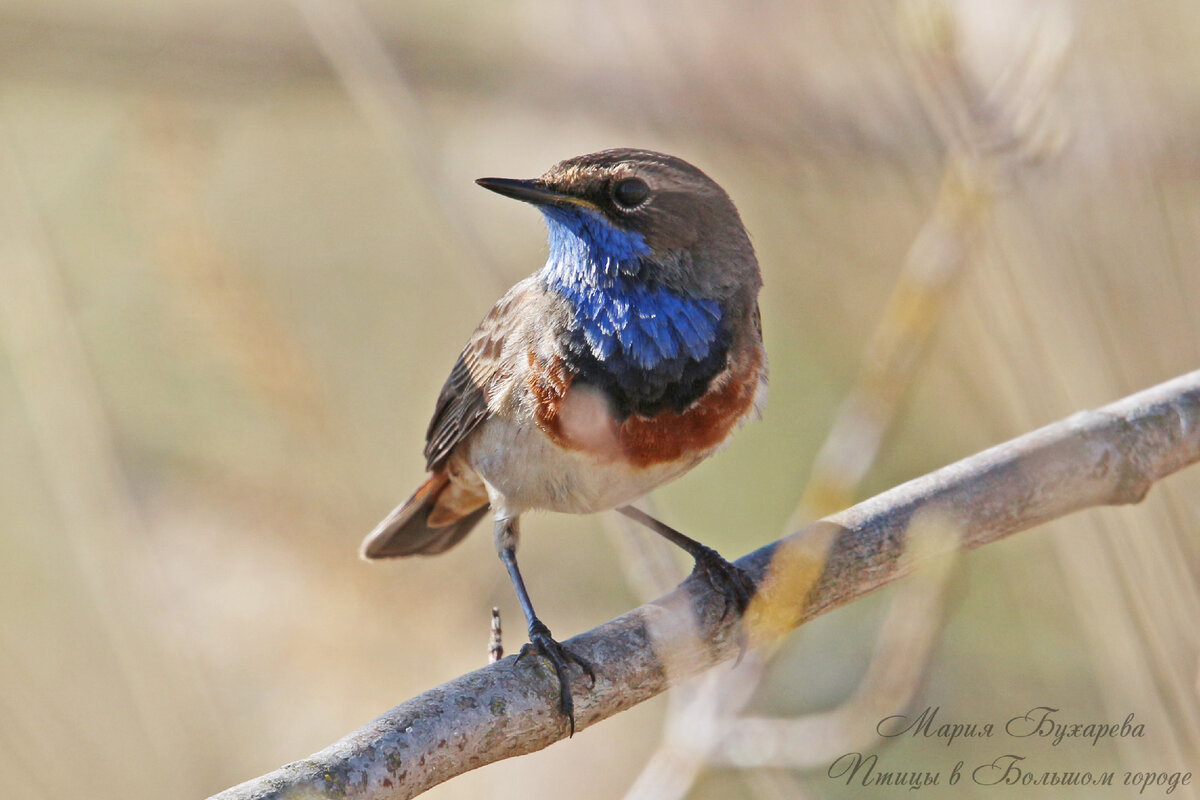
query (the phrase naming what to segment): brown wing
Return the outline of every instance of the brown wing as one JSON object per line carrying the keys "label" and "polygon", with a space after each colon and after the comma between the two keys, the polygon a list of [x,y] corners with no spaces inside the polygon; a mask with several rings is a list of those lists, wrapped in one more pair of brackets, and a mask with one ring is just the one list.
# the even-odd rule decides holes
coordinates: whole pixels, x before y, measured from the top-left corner
{"label": "brown wing", "polygon": [[472,376],[472,362],[478,358],[472,351],[473,340],[459,357],[441,391],[426,436],[425,456],[427,460],[427,469],[432,471],[440,467],[456,445],[460,442],[488,416],[488,409],[484,389],[476,383]]}
{"label": "brown wing", "polygon": [[453,449],[490,415],[488,400],[500,379],[509,372],[503,361],[506,339],[517,331],[519,321],[516,317],[533,286],[529,281],[515,285],[491,310],[479,325],[457,360],[439,395],[426,436],[425,456],[428,470],[435,470],[442,465]]}

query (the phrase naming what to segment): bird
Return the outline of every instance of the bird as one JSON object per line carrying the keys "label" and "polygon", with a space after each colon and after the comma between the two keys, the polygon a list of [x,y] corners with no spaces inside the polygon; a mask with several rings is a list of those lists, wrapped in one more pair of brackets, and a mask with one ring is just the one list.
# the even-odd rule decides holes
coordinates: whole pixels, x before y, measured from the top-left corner
{"label": "bird", "polygon": [[516,558],[521,516],[533,510],[585,514],[615,509],[682,547],[695,561],[694,570],[725,598],[725,610],[744,611],[755,587],[750,576],[708,547],[629,505],[655,488],[681,476],[724,445],[732,432],[748,419],[760,417],[766,401],[768,369],[758,302],[762,281],[755,251],[739,214],[728,194],[701,170],[680,158],[649,150],[617,148],[563,160],[535,179],[480,178],[477,185],[538,207],[548,228],[546,265],[505,292],[479,324],[456,361],[436,401],[426,435],[427,480],[366,537],[359,553],[368,560],[444,553],[460,541],[491,512],[495,548],[508,573],[527,623],[529,640],[516,659],[538,654],[550,662],[558,682],[560,709],[574,735],[575,718],[569,671],[574,664],[595,684],[592,664],[558,642],[535,612]]}

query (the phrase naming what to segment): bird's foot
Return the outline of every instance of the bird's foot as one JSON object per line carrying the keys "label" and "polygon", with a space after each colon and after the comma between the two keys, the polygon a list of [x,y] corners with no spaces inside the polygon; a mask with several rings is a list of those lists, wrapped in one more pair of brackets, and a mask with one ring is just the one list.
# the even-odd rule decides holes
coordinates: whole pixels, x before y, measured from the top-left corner
{"label": "bird's foot", "polygon": [[591,687],[595,685],[595,673],[590,663],[552,638],[550,631],[539,619],[535,618],[529,627],[530,642],[522,646],[515,663],[519,663],[522,658],[528,654],[541,655],[549,661],[554,670],[559,682],[560,692],[560,709],[567,718],[571,737],[575,731],[574,704],[570,687],[569,672],[570,664],[575,663],[589,677]]}
{"label": "bird's foot", "polygon": [[713,549],[703,546],[695,557],[695,566],[692,573],[703,578],[724,600],[722,620],[727,617],[731,609],[735,610],[739,616],[744,613],[756,588],[754,580],[748,573],[725,559]]}
{"label": "bird's foot", "polygon": [[[724,604],[721,620],[725,620],[731,609],[735,609],[739,617],[744,613],[756,588],[756,584],[750,574],[725,559],[713,549],[703,546],[696,557],[693,573],[700,576],[723,598]],[[748,637],[744,628],[739,628],[737,635],[738,654],[735,663],[735,667],[740,664],[749,647]]]}

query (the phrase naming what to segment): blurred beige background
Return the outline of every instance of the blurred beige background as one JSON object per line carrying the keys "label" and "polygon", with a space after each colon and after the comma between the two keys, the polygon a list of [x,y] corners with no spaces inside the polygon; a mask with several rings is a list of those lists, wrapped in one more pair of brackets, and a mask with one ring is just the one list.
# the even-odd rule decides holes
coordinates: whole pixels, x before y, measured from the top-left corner
{"label": "blurred beige background", "polygon": [[[542,265],[545,233],[537,213],[474,187],[478,176],[533,177],[561,158],[616,145],[664,149],[697,163],[731,192],[752,234],[764,269],[763,319],[773,370],[766,420],[744,430],[726,452],[657,496],[664,519],[735,557],[777,537],[801,495],[819,445],[854,379],[908,252],[937,205],[949,139],[912,54],[942,35],[970,81],[961,108],[1020,140],[983,142],[978,237],[951,288],[882,451],[858,493],[868,495],[1083,408],[1101,404],[1200,366],[1200,5],[1193,2],[960,2],[932,12],[917,2],[611,3],[290,2],[7,0],[0,7],[0,742],[8,797],[202,797],[311,753],[400,701],[485,662],[489,607],[502,607],[510,652],[523,641],[519,609],[485,530],[442,558],[370,566],[355,557],[360,537],[422,478],[421,438],[436,394],[463,341],[503,288]],[[1156,488],[1143,506],[1081,514],[964,557],[952,578],[938,638],[909,709],[940,705],[945,721],[999,722],[1047,704],[1071,722],[1119,721],[1132,711],[1147,728],[1143,740],[1021,744],[1038,770],[1200,770],[1196,680],[1200,475],[1194,468]],[[573,798],[621,797],[658,744],[666,702],[663,697],[542,752],[471,773],[428,793],[433,798],[540,796],[570,785]],[[527,522],[521,561],[544,619],[564,639],[637,604],[600,519],[541,516]],[[783,716],[838,707],[864,673],[891,589],[812,623],[778,653],[750,709]],[[768,780],[729,767],[705,770],[687,797],[861,797],[817,764]],[[861,734],[896,769],[938,770],[991,760],[1012,742],[881,741]],[[925,788],[923,796],[1020,796],[1018,788]],[[913,17],[927,13],[948,29],[913,33]],[[1040,788],[1036,797],[1079,797],[1078,789]]]}

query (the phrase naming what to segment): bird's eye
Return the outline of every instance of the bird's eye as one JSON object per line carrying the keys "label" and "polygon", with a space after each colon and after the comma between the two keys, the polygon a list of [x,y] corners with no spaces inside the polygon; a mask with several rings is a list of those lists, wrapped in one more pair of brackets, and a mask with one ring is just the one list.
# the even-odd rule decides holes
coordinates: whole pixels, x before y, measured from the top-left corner
{"label": "bird's eye", "polygon": [[650,195],[650,187],[642,180],[636,177],[623,179],[612,188],[612,196],[617,205],[625,210],[630,210],[642,204]]}

